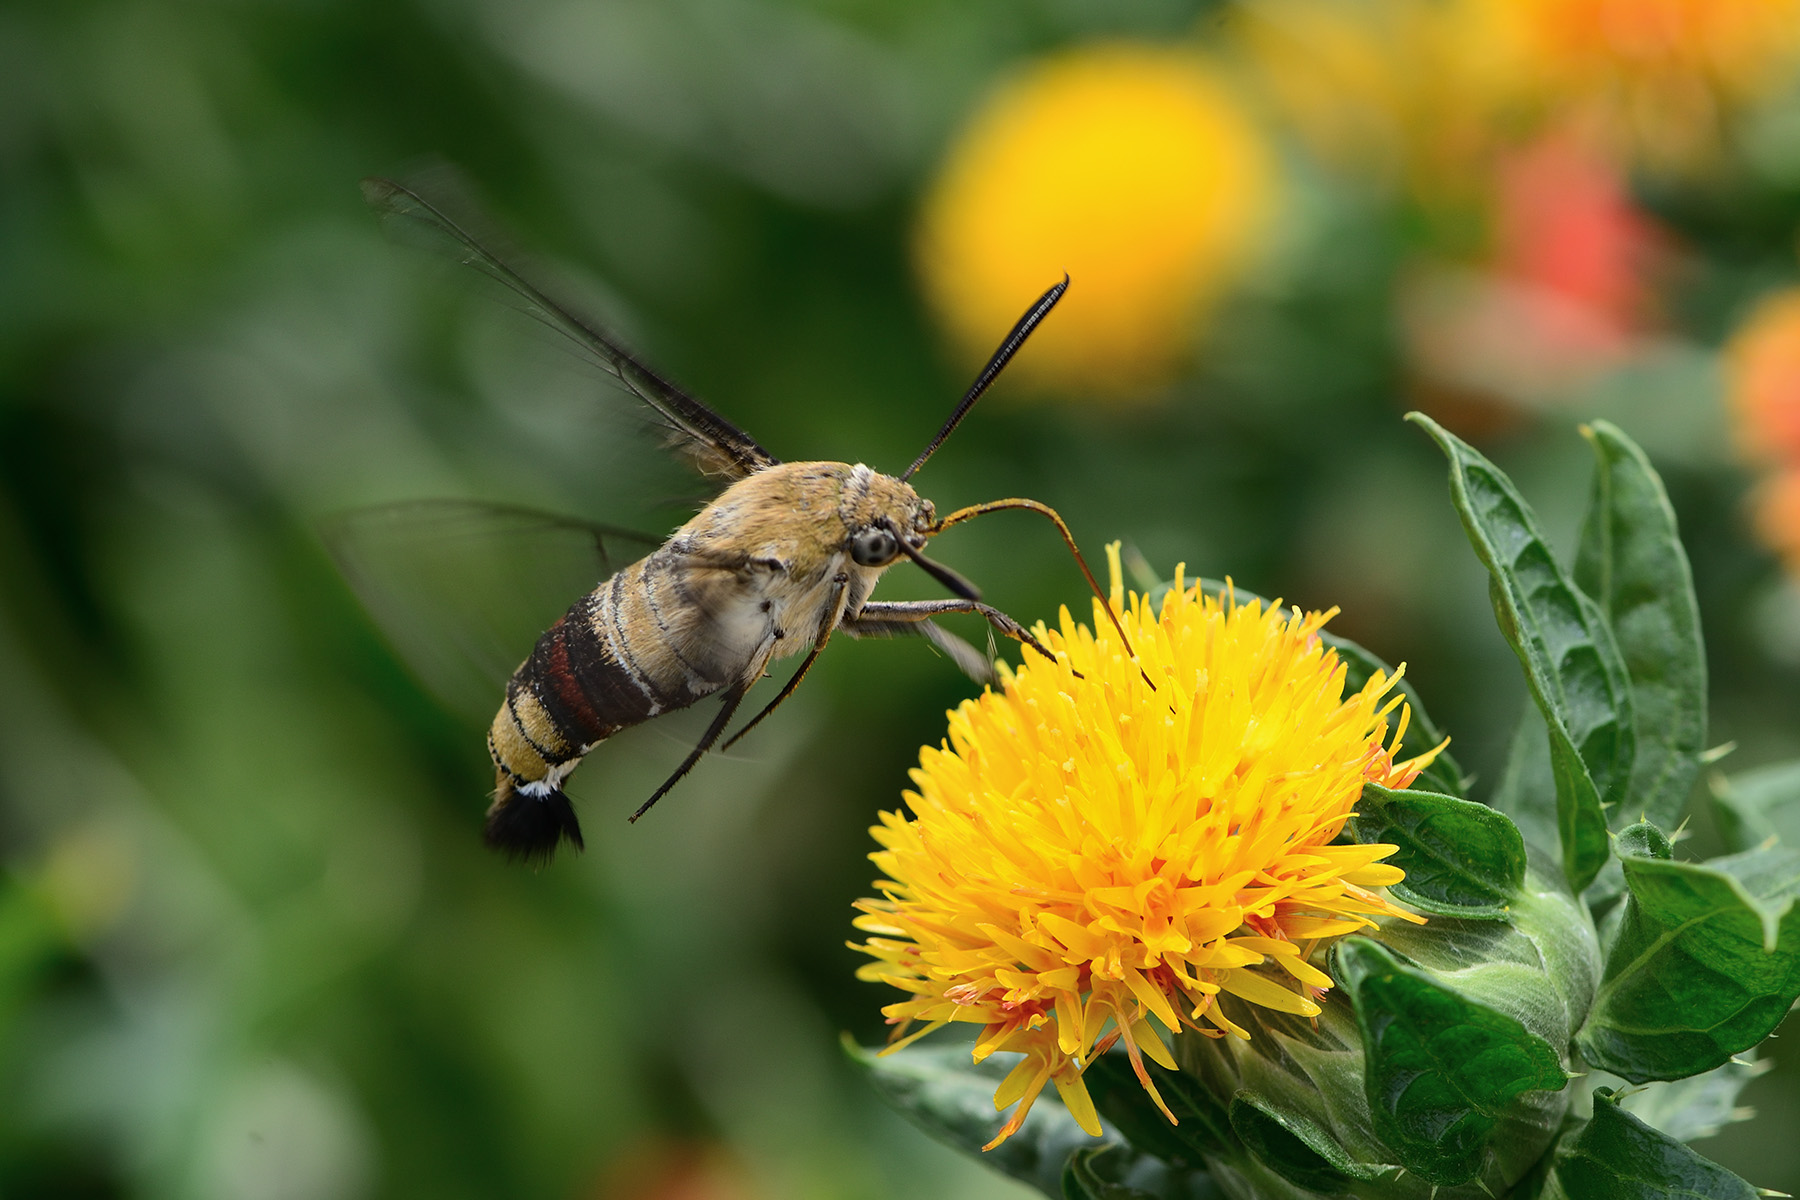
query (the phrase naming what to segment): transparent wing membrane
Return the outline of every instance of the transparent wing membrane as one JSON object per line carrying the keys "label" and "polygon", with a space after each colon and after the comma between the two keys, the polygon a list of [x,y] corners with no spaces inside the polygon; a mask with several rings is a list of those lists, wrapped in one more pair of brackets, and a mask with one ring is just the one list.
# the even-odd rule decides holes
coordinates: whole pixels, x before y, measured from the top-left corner
{"label": "transparent wing membrane", "polygon": [[362,181],[365,198],[382,216],[388,228],[403,240],[422,243],[476,269],[509,290],[531,315],[574,342],[584,356],[654,411],[669,434],[670,444],[705,473],[736,480],[779,462],[746,433],[702,402],[677,387],[634,356],[595,323],[557,299],[489,245],[494,240],[473,230],[476,218],[449,213],[447,201],[429,199],[414,187],[385,179],[373,178]]}
{"label": "transparent wing membrane", "polygon": [[459,716],[485,723],[501,703],[503,686],[544,630],[600,581],[654,549],[662,539],[533,509],[459,500],[422,500],[350,511],[327,522],[322,530],[329,551],[384,635],[425,686]]}

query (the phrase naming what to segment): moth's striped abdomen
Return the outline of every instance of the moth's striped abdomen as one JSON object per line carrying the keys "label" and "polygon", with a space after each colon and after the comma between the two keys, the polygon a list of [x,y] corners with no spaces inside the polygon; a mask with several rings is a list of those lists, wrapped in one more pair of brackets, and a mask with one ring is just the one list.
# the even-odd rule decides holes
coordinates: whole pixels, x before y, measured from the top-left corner
{"label": "moth's striped abdomen", "polygon": [[701,675],[675,648],[665,613],[684,610],[683,582],[666,548],[604,580],[541,636],[532,653],[508,682],[505,700],[489,729],[488,746],[496,768],[496,794],[487,816],[486,837],[490,844],[516,857],[546,859],[563,837],[581,847],[580,825],[560,784],[586,753],[612,734],[716,691],[725,682]]}

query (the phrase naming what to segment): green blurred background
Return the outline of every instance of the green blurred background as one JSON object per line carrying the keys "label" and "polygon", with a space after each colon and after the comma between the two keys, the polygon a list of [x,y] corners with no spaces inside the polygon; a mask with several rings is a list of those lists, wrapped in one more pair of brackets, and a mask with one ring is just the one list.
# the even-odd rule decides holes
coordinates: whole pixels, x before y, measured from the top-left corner
{"label": "green blurred background", "polygon": [[[965,385],[969,369],[936,329],[911,265],[912,225],[945,148],[997,77],[1043,54],[1103,37],[1223,44],[1234,19],[1222,6],[1173,0],[488,0],[14,1],[0,8],[0,1197],[866,1197],[1020,1197],[1022,1189],[934,1145],[877,1105],[841,1059],[837,1032],[879,1041],[881,989],[853,981],[849,902],[869,889],[867,828],[969,685],[922,644],[835,642],[795,701],[728,756],[714,758],[638,826],[623,819],[677,761],[707,715],[667,718],[605,747],[574,780],[590,850],[535,874],[484,852],[477,833],[490,777],[478,725],[442,708],[386,646],[321,547],[320,521],[354,506],[439,495],[533,504],[658,532],[677,524],[695,486],[663,468],[605,383],[437,262],[386,241],[355,183],[436,154],[457,162],[497,217],[644,354],[785,457],[907,463]],[[1745,515],[1757,471],[1734,452],[1718,349],[1760,294],[1799,276],[1800,98],[1789,85],[1760,100],[1746,133],[1698,170],[1630,174],[1630,202],[1668,248],[1653,342],[1545,400],[1435,378],[1395,314],[1422,261],[1484,262],[1465,201],[1439,206],[1333,168],[1265,112],[1288,192],[1273,248],[1229,291],[1186,370],[1131,403],[1003,383],[918,480],[940,507],[1023,494],[1057,505],[1091,554],[1120,537],[1162,572],[1176,563],[1311,607],[1343,606],[1335,628],[1408,667],[1467,767],[1492,780],[1524,694],[1445,496],[1441,460],[1399,414],[1422,402],[1511,470],[1566,546],[1588,486],[1578,419],[1607,414],[1644,443],[1664,471],[1696,564],[1713,672],[1714,736],[1745,767],[1800,754],[1800,639],[1793,588]],[[1084,601],[1080,580],[1048,529],[1005,515],[955,531],[938,553],[1028,622]],[[1748,1091],[1763,1116],[1699,1147],[1759,1185],[1800,1192],[1800,1061],[1788,1061]],[[888,598],[938,594],[905,565],[882,585]]]}

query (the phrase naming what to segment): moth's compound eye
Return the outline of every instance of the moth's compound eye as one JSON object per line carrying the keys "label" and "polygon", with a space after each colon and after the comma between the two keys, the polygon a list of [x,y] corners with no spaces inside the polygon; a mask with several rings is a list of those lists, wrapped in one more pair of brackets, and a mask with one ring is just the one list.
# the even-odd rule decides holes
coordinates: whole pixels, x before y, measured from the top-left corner
{"label": "moth's compound eye", "polygon": [[870,567],[882,566],[891,562],[899,552],[898,544],[893,534],[885,528],[872,526],[858,531],[853,537],[851,543],[851,556],[857,564]]}

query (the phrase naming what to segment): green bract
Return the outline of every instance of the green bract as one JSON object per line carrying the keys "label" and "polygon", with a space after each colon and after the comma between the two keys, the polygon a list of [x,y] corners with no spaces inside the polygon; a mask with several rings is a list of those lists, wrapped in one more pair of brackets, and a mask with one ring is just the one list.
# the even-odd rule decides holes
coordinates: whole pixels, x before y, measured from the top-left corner
{"label": "green bract", "polygon": [[[1450,460],[1451,498],[1488,577],[1498,624],[1521,664],[1531,698],[1506,771],[1488,796],[1465,797],[1466,780],[1445,755],[1404,792],[1368,785],[1345,837],[1399,847],[1388,861],[1407,873],[1392,897],[1429,918],[1422,927],[1396,921],[1332,944],[1325,967],[1336,983],[1316,1021],[1222,998],[1249,1040],[1187,1032],[1176,1039],[1177,1072],[1146,1066],[1175,1123],[1153,1104],[1124,1055],[1108,1052],[1087,1065],[1085,1080],[1108,1130],[1100,1142],[1083,1136],[1065,1111],[1047,1102],[987,1161],[1055,1196],[1107,1200],[1225,1196],[1251,1200],[1337,1196],[1431,1198],[1745,1197],[1756,1189],[1684,1145],[1732,1118],[1737,1091],[1756,1071],[1743,1057],[1777,1026],[1800,992],[1800,812],[1800,764],[1714,780],[1717,823],[1738,852],[1706,862],[1682,861],[1670,838],[1704,762],[1707,680],[1692,579],[1661,482],[1639,448],[1604,422],[1584,431],[1598,458],[1593,497],[1573,569],[1552,554],[1528,505],[1496,465],[1426,417],[1414,415]],[[975,1151],[998,1123],[988,1102],[998,1064],[970,1068],[965,1050],[912,1050],[881,1058],[855,1052],[887,1099],[939,1137]],[[1353,687],[1385,666],[1355,645],[1332,638]],[[1440,735],[1409,687],[1414,726],[1433,743]]]}

